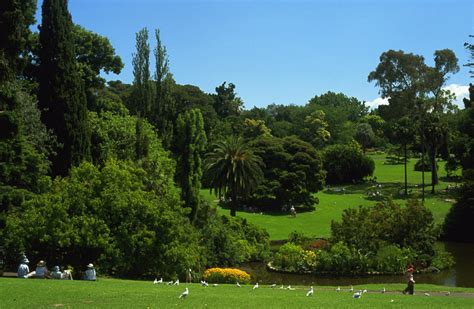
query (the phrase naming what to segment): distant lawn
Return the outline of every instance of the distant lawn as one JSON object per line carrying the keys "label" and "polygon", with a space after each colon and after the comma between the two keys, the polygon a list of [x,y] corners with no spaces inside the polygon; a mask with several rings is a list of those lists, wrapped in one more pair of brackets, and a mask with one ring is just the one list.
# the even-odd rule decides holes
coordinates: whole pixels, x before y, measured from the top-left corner
{"label": "distant lawn", "polygon": [[[375,192],[376,188],[372,188],[372,184],[365,183],[363,184],[353,184],[338,186],[338,188],[345,188],[345,193],[325,189],[325,190],[316,194],[320,201],[314,212],[298,213],[296,219],[287,215],[265,214],[257,214],[242,212],[237,212],[237,216],[245,218],[250,222],[267,229],[272,240],[286,239],[289,233],[295,230],[314,237],[330,237],[330,220],[340,220],[343,209],[376,204],[377,198],[368,198],[367,193],[368,189]],[[385,154],[371,154],[376,164],[374,175],[382,186],[379,190],[383,196],[392,196],[395,202],[405,204],[406,198],[399,193],[403,190],[404,169],[402,164],[394,165],[385,164],[386,160]],[[436,195],[430,195],[431,172],[425,172],[425,204],[433,213],[436,223],[441,224],[452,205],[452,198],[445,190],[449,184],[454,185],[454,183],[447,181],[445,177],[444,162],[439,161],[439,173],[440,183],[436,187]],[[417,194],[421,199],[421,186],[417,187],[421,183],[422,173],[413,171],[416,159],[410,159],[408,165],[408,183],[411,194]],[[216,199],[214,195],[209,194],[209,190],[202,190],[204,197],[215,204]],[[229,210],[218,208],[222,214],[228,214]]]}
{"label": "distant lawn", "polygon": [[[308,286],[298,286],[293,290],[273,288],[263,285],[257,290],[252,290],[252,285],[245,285],[238,289],[235,285],[220,285],[216,287],[202,287],[197,284],[175,286],[153,285],[151,281],[140,281],[109,279],[102,279],[96,282],[47,280],[6,278],[0,278],[0,308],[59,308],[63,307],[124,308],[170,308],[174,307],[197,308],[337,308],[345,307],[358,308],[384,308],[388,306],[400,308],[474,308],[474,288],[455,288],[420,284],[415,287],[416,295],[406,296],[400,293],[404,286],[400,284],[390,284],[384,285],[388,293],[383,294],[379,292],[382,285],[371,285],[355,286],[355,290],[366,289],[370,292],[358,299],[351,298],[353,293],[347,291],[347,287],[342,287],[344,291],[336,292],[334,287],[320,286],[314,286],[315,291],[312,297],[305,297]],[[189,297],[185,299],[177,299],[186,286],[189,288]],[[452,295],[448,297],[441,293],[437,294],[436,291],[445,292],[448,288]],[[429,292],[431,297],[423,296],[424,292]]]}

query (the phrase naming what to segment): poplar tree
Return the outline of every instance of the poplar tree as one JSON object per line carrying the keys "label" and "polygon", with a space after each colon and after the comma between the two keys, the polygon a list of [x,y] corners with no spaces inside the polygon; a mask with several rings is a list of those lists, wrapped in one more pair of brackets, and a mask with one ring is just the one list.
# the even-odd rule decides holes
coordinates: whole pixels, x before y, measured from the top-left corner
{"label": "poplar tree", "polygon": [[75,56],[72,19],[67,6],[67,0],[44,0],[42,7],[42,23],[40,27],[39,76],[39,103],[42,110],[42,120],[48,128],[52,129],[62,147],[57,151],[57,155],[52,158],[52,175],[66,175],[70,167],[79,164],[82,160],[90,158],[90,134],[87,119],[87,104],[83,82],[78,73],[78,67]]}
{"label": "poplar tree", "polygon": [[163,146],[167,149],[169,149],[173,140],[174,122],[176,111],[175,102],[171,94],[174,83],[172,75],[169,71],[169,61],[166,49],[166,47],[162,44],[160,36],[160,30],[156,28],[155,33],[156,41],[157,45],[154,51],[156,67],[155,70],[155,86],[156,92],[154,104],[152,110],[152,116],[150,120],[152,124],[154,124],[158,131],[159,135],[163,142]]}
{"label": "poplar tree", "polygon": [[149,61],[150,47],[148,41],[148,31],[146,27],[137,32],[136,35],[136,53],[133,54],[133,61],[132,59],[134,77],[133,86],[133,90],[131,98],[130,107],[132,111],[141,116],[147,118],[150,116],[151,107],[153,100],[153,90],[150,78]]}
{"label": "poplar tree", "polygon": [[177,166],[177,182],[181,188],[181,195],[186,207],[191,208],[190,217],[191,222],[195,222],[200,203],[200,196],[201,180],[203,172],[201,157],[205,149],[207,141],[204,129],[204,122],[202,114],[199,109],[192,109],[187,111],[183,114],[179,114],[177,121],[177,145],[179,156]]}

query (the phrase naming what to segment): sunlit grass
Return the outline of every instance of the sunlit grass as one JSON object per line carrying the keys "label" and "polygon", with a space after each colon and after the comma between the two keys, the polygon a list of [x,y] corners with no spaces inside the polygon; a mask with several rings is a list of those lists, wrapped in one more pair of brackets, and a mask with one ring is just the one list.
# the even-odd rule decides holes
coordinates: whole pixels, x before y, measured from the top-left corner
{"label": "sunlit grass", "polygon": [[[473,298],[468,298],[469,295],[460,293],[474,293],[474,289],[462,288],[449,288],[451,296],[445,296],[446,287],[420,284],[416,286],[416,296],[405,296],[400,293],[404,286],[400,284],[390,284],[384,285],[388,293],[383,294],[379,292],[382,285],[372,285],[354,286],[354,290],[367,289],[369,293],[364,294],[361,299],[352,299],[352,292],[348,292],[348,287],[342,287],[342,292],[336,292],[334,287],[325,287],[314,286],[315,291],[313,297],[306,297],[307,286],[297,286],[292,290],[273,288],[263,285],[258,289],[253,290],[251,285],[243,285],[240,289],[233,285],[226,285],[222,284],[216,287],[203,287],[198,284],[183,284],[179,286],[153,285],[151,281],[140,281],[109,279],[103,279],[96,282],[72,281],[38,280],[34,279],[28,280],[12,278],[0,278],[0,308],[86,307],[103,308],[168,308],[175,307],[198,308],[340,308],[348,307],[361,308],[383,308],[387,306],[402,308],[426,307],[439,308],[474,308]],[[189,287],[189,296],[185,299],[178,299],[179,295],[184,291],[185,287]],[[431,297],[423,296],[424,292],[430,293]]]}
{"label": "sunlit grass", "polygon": [[[336,192],[326,189],[316,194],[320,202],[316,207],[316,211],[311,212],[299,213],[296,218],[286,215],[237,212],[237,216],[242,217],[253,223],[266,229],[273,240],[286,239],[291,231],[297,231],[313,237],[330,237],[330,225],[332,220],[340,220],[342,211],[347,208],[372,205],[376,203],[377,198],[370,198],[367,194],[367,190],[376,191],[370,183],[337,186],[340,188],[345,188],[345,192]],[[384,154],[374,154],[370,156],[375,160],[376,167],[374,175],[382,186],[379,190],[384,198],[391,196],[394,201],[403,205],[406,203],[407,198],[399,193],[403,191],[404,168],[402,164],[398,165],[385,164],[386,159]],[[453,197],[445,190],[448,185],[455,185],[455,183],[447,180],[443,162],[439,161],[439,173],[440,183],[436,187],[435,195],[430,194],[431,186],[425,186],[425,205],[432,211],[436,223],[441,225],[453,202]],[[408,184],[411,196],[417,196],[421,198],[421,191],[422,173],[413,171],[416,159],[410,159],[408,165]],[[202,190],[203,196],[212,203],[216,203],[216,197],[207,190]],[[431,172],[425,172],[425,183],[429,185],[431,181]],[[229,210],[219,208],[219,213],[228,214]]]}

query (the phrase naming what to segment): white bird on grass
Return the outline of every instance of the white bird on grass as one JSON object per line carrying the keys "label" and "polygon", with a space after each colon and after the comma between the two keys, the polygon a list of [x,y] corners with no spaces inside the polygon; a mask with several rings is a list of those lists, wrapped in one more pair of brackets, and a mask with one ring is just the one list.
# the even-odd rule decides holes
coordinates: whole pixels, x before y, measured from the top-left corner
{"label": "white bird on grass", "polygon": [[281,285],[280,289],[284,289],[284,287],[285,286]]}
{"label": "white bird on grass", "polygon": [[365,289],[361,292],[363,293],[367,293],[368,292],[367,289]]}
{"label": "white bird on grass", "polygon": [[184,292],[180,294],[182,295],[179,296],[179,299],[184,298],[185,298],[189,295],[189,291],[187,287],[186,287]]}
{"label": "white bird on grass", "polygon": [[253,286],[253,290],[257,289],[258,287],[259,289],[259,285],[258,282]]}
{"label": "white bird on grass", "polygon": [[339,285],[336,289],[337,292],[340,292],[341,290],[340,286]]}
{"label": "white bird on grass", "polygon": [[275,288],[276,286],[275,282],[274,284],[270,285],[270,288]]}
{"label": "white bird on grass", "polygon": [[431,296],[429,293],[425,292],[424,295],[427,296]]}
{"label": "white bird on grass", "polygon": [[351,284],[349,291],[352,292],[354,291],[354,289],[352,285]]}
{"label": "white bird on grass", "polygon": [[382,288],[381,292],[383,295],[386,291],[386,289],[384,288]]}
{"label": "white bird on grass", "polygon": [[236,286],[240,288],[241,286],[238,281],[236,284]]}
{"label": "white bird on grass", "polygon": [[214,282],[213,287],[218,287],[218,285],[219,284],[215,283]]}
{"label": "white bird on grass", "polygon": [[173,285],[179,286],[179,279],[177,279],[174,283]]}
{"label": "white bird on grass", "polygon": [[312,285],[306,294],[307,298],[309,296],[312,296],[314,292]]}
{"label": "white bird on grass", "polygon": [[175,282],[172,280],[168,282],[167,281],[167,285],[171,285]]}
{"label": "white bird on grass", "polygon": [[353,298],[356,298],[357,299],[361,297],[362,295],[362,291],[359,290],[359,291],[353,294]]}
{"label": "white bird on grass", "polygon": [[450,296],[451,295],[450,291],[448,291],[444,294],[447,296]]}
{"label": "white bird on grass", "polygon": [[205,287],[208,287],[208,283],[205,281],[201,280],[201,285]]}
{"label": "white bird on grass", "polygon": [[163,283],[163,279],[161,278],[159,281],[156,277],[153,283],[154,284],[159,284]]}

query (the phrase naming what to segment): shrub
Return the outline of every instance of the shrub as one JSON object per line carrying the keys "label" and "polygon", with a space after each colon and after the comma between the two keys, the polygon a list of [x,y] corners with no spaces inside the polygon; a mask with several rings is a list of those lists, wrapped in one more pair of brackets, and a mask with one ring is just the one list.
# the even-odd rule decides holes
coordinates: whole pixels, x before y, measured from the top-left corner
{"label": "shrub", "polygon": [[295,272],[301,270],[303,262],[302,260],[303,254],[303,249],[298,245],[288,242],[280,247],[274,258],[273,265],[278,268],[282,270],[291,271]]}
{"label": "shrub", "polygon": [[319,263],[317,266],[317,270],[343,274],[358,274],[367,272],[369,268],[369,260],[366,254],[363,254],[361,251],[347,245],[342,242],[337,242],[327,251],[319,251]]}
{"label": "shrub", "polygon": [[335,184],[346,183],[363,180],[364,177],[371,176],[375,168],[375,164],[372,159],[364,155],[358,146],[353,144],[348,145],[336,145],[328,146],[324,151],[324,168],[327,173],[326,179],[328,183]]}
{"label": "shrub", "polygon": [[[424,171],[426,172],[430,172],[431,170],[431,162],[428,156],[425,156],[424,161]],[[420,159],[415,163],[414,168],[414,170],[417,171],[423,171],[423,167],[422,160]],[[436,164],[438,170],[439,167],[439,166],[440,165]]]}
{"label": "shrub", "polygon": [[373,260],[373,265],[376,270],[384,272],[399,273],[403,272],[407,265],[413,263],[414,255],[412,251],[408,248],[401,249],[398,245],[387,245],[380,248],[377,253]]}
{"label": "shrub", "polygon": [[453,257],[450,253],[443,250],[436,250],[431,265],[432,266],[440,270],[441,270],[449,268],[455,264],[454,258]]}
{"label": "shrub", "polygon": [[205,271],[202,278],[210,283],[237,283],[237,282],[246,284],[250,282],[251,277],[248,273],[239,269],[231,268],[210,268]]}

